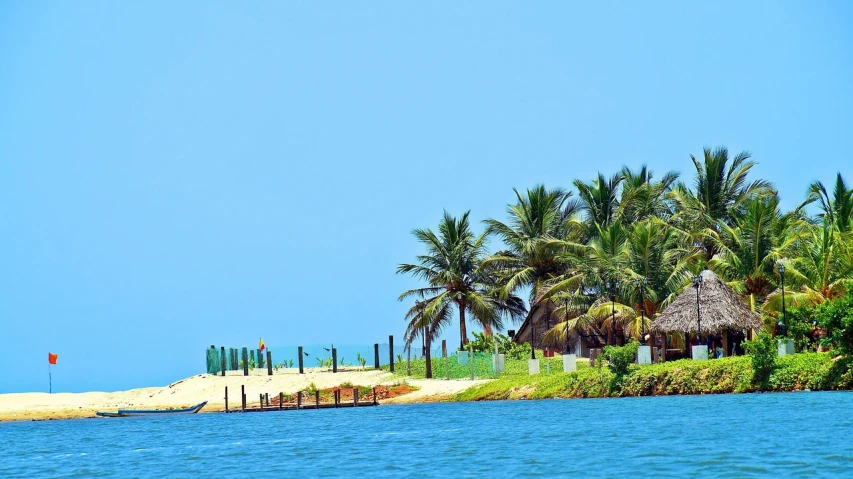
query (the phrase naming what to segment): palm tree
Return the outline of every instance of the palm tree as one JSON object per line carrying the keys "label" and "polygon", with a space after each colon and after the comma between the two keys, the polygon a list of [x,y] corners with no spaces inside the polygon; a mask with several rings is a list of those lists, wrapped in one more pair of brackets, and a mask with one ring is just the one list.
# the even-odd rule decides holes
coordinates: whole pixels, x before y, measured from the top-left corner
{"label": "palm tree", "polygon": [[505,223],[494,219],[485,220],[487,234],[498,236],[508,247],[483,260],[483,268],[497,275],[500,286],[500,298],[507,298],[521,288],[530,287],[530,303],[532,308],[540,294],[542,286],[549,280],[564,274],[570,266],[564,253],[566,248],[565,244],[553,241],[566,235],[567,220],[575,211],[575,203],[569,202],[570,193],[560,189],[547,190],[543,185],[538,185],[522,195],[516,189],[517,204],[507,206],[509,221]]}
{"label": "palm tree", "polygon": [[590,235],[594,235],[597,231],[596,225],[606,226],[616,219],[619,206],[619,199],[618,192],[620,183],[624,180],[623,174],[616,174],[607,179],[600,173],[590,184],[577,179],[573,183],[578,192],[580,210],[585,212],[585,219],[588,226]]}
{"label": "palm tree", "polygon": [[763,300],[776,286],[775,267],[778,261],[792,252],[800,237],[799,231],[791,226],[797,221],[794,213],[782,214],[779,207],[778,198],[775,194],[771,196],[753,198],[743,205],[744,211],[735,217],[731,226],[721,221],[718,224],[719,233],[709,234],[718,252],[709,263],[710,268],[724,278],[735,291],[747,296],[750,307],[755,311]]}
{"label": "palm tree", "polygon": [[[615,337],[617,330],[629,330],[629,335],[639,336],[638,316],[635,310],[628,306],[620,303],[613,303],[605,298],[599,298],[585,313],[572,317],[571,311],[569,311],[568,327],[566,318],[560,321],[545,333],[543,340],[552,343],[565,343],[567,332],[571,338],[581,334],[602,337],[606,335]],[[555,313],[561,318],[565,318],[567,305],[563,304],[556,309]],[[647,318],[646,327],[648,328],[649,323]],[[572,304],[567,307],[572,308]]]}
{"label": "palm tree", "polygon": [[[789,287],[785,294],[785,302],[787,306],[815,306],[825,301],[834,299],[847,294],[849,288],[848,281],[853,278],[853,233],[841,233],[830,215],[822,215],[822,221],[816,225],[803,220],[796,226],[802,231],[796,249],[790,257],[779,260],[785,265],[784,274]],[[781,309],[782,300],[781,289],[777,289],[767,297],[762,309],[766,313],[778,313]]]}
{"label": "palm tree", "polygon": [[668,195],[679,176],[677,172],[668,172],[658,181],[653,181],[653,172],[644,165],[635,172],[624,166],[620,174],[623,178],[621,196],[619,200],[619,209],[616,214],[624,224],[629,225],[642,220],[655,217],[662,218],[669,218],[673,212],[668,199]]}
{"label": "palm tree", "polygon": [[653,317],[661,306],[665,306],[684,290],[691,280],[691,270],[695,268],[697,252],[692,243],[688,234],[668,224],[660,218],[653,217],[635,224],[627,229],[627,247],[625,296],[630,299],[634,309],[643,311],[646,317]]}
{"label": "palm tree", "polygon": [[485,253],[485,233],[475,236],[470,227],[468,211],[458,219],[445,212],[438,228],[438,235],[429,229],[415,229],[412,234],[426,246],[427,253],[417,257],[418,264],[399,264],[397,273],[409,274],[426,282],[428,286],[409,290],[400,295],[399,300],[414,297],[424,301],[423,310],[414,315],[407,316],[410,320],[419,314],[424,316],[420,320],[420,324],[430,324],[430,331],[436,331],[450,320],[450,310],[455,307],[459,312],[460,345],[462,349],[467,342],[466,312],[480,325],[489,332],[493,328],[502,328],[504,315],[516,320],[519,315],[516,298],[500,299],[489,292],[495,288],[486,282],[492,278],[479,269]]}
{"label": "palm tree", "polygon": [[674,218],[676,224],[686,231],[691,231],[697,244],[705,251],[706,259],[710,260],[717,251],[715,242],[709,240],[704,233],[708,230],[717,231],[720,225],[728,224],[734,215],[743,209],[745,204],[754,197],[772,193],[771,184],[763,179],[747,183],[747,175],[756,163],[749,160],[750,152],[740,152],[730,163],[728,151],[725,147],[719,147],[713,150],[704,148],[702,163],[691,155],[696,172],[693,191],[681,182],[674,188],[670,195],[677,212]]}
{"label": "palm tree", "polygon": [[817,201],[820,205],[822,212],[819,217],[827,217],[832,224],[842,233],[848,233],[853,231],[853,187],[848,189],[840,173],[838,173],[831,198],[824,185],[819,181],[812,183],[809,187],[806,201],[804,205]]}

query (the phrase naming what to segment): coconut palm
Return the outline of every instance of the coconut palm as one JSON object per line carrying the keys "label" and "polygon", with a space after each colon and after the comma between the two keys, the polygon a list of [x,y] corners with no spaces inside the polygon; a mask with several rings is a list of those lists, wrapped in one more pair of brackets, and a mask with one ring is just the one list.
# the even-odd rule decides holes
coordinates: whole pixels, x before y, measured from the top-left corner
{"label": "coconut palm", "polygon": [[[570,308],[568,320],[563,319],[545,333],[543,341],[551,343],[564,343],[568,332],[570,341],[581,334],[599,337],[615,337],[617,330],[628,331],[632,336],[639,337],[639,324],[636,311],[624,304],[611,302],[605,298],[599,298],[585,313],[578,315],[572,315],[573,305],[560,305],[555,311],[558,317],[564,318],[566,314],[566,307]],[[646,318],[646,330],[650,325],[650,321]]]}
{"label": "coconut palm", "polygon": [[[831,215],[823,215],[822,220],[818,225],[803,221],[796,226],[803,230],[795,251],[788,257],[779,261],[785,265],[784,273],[788,288],[785,293],[785,302],[787,306],[815,306],[825,301],[834,299],[846,294],[849,288],[848,282],[853,276],[853,234],[840,232]],[[781,287],[769,295],[761,309],[766,313],[778,313],[782,308]]]}
{"label": "coconut palm", "polygon": [[765,297],[776,288],[777,280],[775,269],[777,262],[793,251],[800,237],[799,230],[793,226],[797,219],[794,213],[781,214],[777,195],[753,198],[743,205],[744,211],[735,217],[731,226],[721,221],[718,224],[719,233],[709,234],[718,252],[709,263],[711,269],[726,280],[728,285],[737,292],[746,296],[751,310],[756,311]]}
{"label": "coconut palm", "polygon": [[819,181],[812,183],[809,187],[806,201],[803,205],[814,202],[818,202],[822,211],[820,218],[827,217],[830,223],[834,225],[840,233],[847,233],[853,231],[853,187],[848,189],[840,173],[838,173],[831,198],[825,186]]}
{"label": "coconut palm", "polygon": [[575,203],[569,201],[570,193],[560,189],[547,190],[543,185],[537,185],[523,195],[514,189],[518,203],[507,206],[509,219],[506,223],[493,219],[484,220],[487,227],[486,233],[499,237],[507,247],[482,261],[484,270],[496,275],[500,284],[500,298],[507,298],[525,286],[530,288],[530,302],[532,306],[541,294],[542,286],[549,280],[565,274],[570,267],[565,251],[568,243],[553,241],[566,235],[567,219],[573,215],[576,207]]}
{"label": "coconut palm", "polygon": [[670,195],[677,212],[673,219],[683,230],[693,232],[696,243],[701,245],[708,260],[716,254],[716,243],[709,240],[705,234],[706,230],[717,231],[721,225],[728,224],[736,213],[743,210],[745,204],[756,196],[772,193],[771,184],[765,180],[747,181],[748,174],[756,163],[749,160],[750,152],[740,152],[730,163],[728,151],[725,147],[719,147],[713,150],[704,148],[702,163],[691,155],[696,172],[693,191],[681,182],[674,188]]}
{"label": "coconut palm", "polygon": [[628,225],[649,218],[669,218],[673,212],[668,199],[668,195],[679,176],[677,172],[668,172],[658,181],[654,181],[653,172],[644,165],[635,172],[624,166],[620,174],[624,179],[622,183],[622,188],[617,215],[622,223]]}
{"label": "coconut palm", "polygon": [[488,332],[493,328],[502,328],[505,315],[516,320],[519,315],[517,298],[500,299],[490,293],[495,287],[487,282],[492,278],[480,270],[480,265],[485,254],[485,233],[475,236],[470,227],[468,211],[458,219],[445,212],[438,228],[438,235],[429,229],[415,229],[412,234],[426,246],[427,253],[417,257],[418,264],[399,264],[397,273],[409,274],[426,282],[429,286],[409,290],[400,295],[399,301],[414,297],[424,301],[421,323],[430,325],[436,331],[450,320],[450,310],[455,308],[459,313],[460,347],[464,348],[467,340],[466,313]]}
{"label": "coconut palm", "polygon": [[617,214],[619,207],[619,186],[624,179],[622,174],[616,174],[607,179],[600,173],[590,184],[577,179],[573,183],[578,192],[580,210],[585,213],[585,219],[588,226],[590,235],[594,236],[598,228],[594,225],[600,225],[605,227],[618,218]]}

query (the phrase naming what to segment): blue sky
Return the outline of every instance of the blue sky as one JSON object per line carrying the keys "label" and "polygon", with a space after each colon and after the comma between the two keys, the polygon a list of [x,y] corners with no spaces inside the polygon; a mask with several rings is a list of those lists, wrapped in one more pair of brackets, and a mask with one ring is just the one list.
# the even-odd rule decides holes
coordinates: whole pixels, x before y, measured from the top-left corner
{"label": "blue sky", "polygon": [[[46,390],[46,352],[60,353],[53,381],[59,391],[108,390],[163,384],[202,371],[204,347],[255,345],[259,336],[274,346],[326,343],[371,344],[403,331],[404,304],[395,301],[399,293],[417,283],[393,272],[421,251],[409,231],[436,225],[444,208],[457,215],[471,208],[474,220],[503,216],[514,187],[570,186],[571,180],[648,162],[654,171],[678,170],[691,180],[689,157],[708,145],[750,150],[760,164],[753,172],[777,185],[786,207],[798,205],[810,180],[832,181],[837,170],[853,181],[849,137],[853,127],[853,9],[848,2],[490,2],[251,2],[16,2],[0,3],[0,348],[0,392]],[[459,341],[450,327],[448,343]]]}

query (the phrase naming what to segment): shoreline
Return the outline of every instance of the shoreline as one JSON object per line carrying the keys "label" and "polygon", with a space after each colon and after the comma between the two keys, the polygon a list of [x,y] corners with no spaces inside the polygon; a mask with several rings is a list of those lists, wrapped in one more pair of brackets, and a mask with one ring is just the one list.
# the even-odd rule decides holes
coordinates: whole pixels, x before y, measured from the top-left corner
{"label": "shoreline", "polygon": [[416,388],[413,392],[380,401],[380,404],[402,404],[447,401],[468,388],[482,384],[489,380],[431,380],[403,378],[382,370],[346,370],[335,373],[319,368],[305,368],[305,374],[300,375],[297,370],[278,371],[272,376],[268,376],[265,370],[253,370],[248,377],[237,371],[221,376],[202,374],[179,380],[164,387],[150,387],[111,392],[53,393],[10,393],[0,394],[0,422],[53,420],[87,418],[95,418],[95,411],[115,411],[120,408],[166,409],[188,407],[204,401],[209,402],[199,413],[225,412],[225,387],[229,389],[229,409],[239,408],[241,385],[246,387],[247,404],[258,405],[260,394],[269,394],[271,399],[280,392],[289,395],[309,388],[312,384],[321,390],[348,384],[359,386],[388,386],[407,384]]}

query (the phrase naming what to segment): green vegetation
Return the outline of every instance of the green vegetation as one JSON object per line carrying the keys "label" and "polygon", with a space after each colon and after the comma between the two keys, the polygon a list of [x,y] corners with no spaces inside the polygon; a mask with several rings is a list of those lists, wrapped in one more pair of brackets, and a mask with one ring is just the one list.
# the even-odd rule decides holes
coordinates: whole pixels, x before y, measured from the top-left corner
{"label": "green vegetation", "polygon": [[608,362],[608,367],[613,374],[618,378],[628,374],[630,367],[635,361],[639,346],[639,342],[633,340],[624,346],[606,346],[603,351],[604,356]]}
{"label": "green vegetation", "polygon": [[[495,380],[469,389],[455,397],[459,401],[513,399],[588,398],[664,395],[737,393],[760,391],[753,380],[752,360],[748,357],[732,357],[707,361],[682,360],[645,366],[631,365],[629,372],[618,380],[616,375],[608,368],[585,367],[579,362],[577,372],[545,374],[530,376],[525,373],[507,374]],[[850,389],[853,385],[853,375],[844,360],[836,360],[828,353],[803,353],[783,357],[776,360],[765,386],[767,391],[825,390]]]}
{"label": "green vegetation", "polygon": [[[816,325],[827,329],[827,342],[849,352],[853,343],[853,321],[839,310],[820,309],[821,304],[844,298],[853,284],[853,191],[839,174],[829,188],[819,181],[809,185],[803,203],[791,210],[783,210],[781,198],[770,182],[749,177],[755,164],[747,151],[731,155],[725,147],[705,148],[699,156],[690,155],[689,177],[682,179],[679,173],[667,172],[658,176],[645,166],[635,170],[626,167],[612,175],[598,173],[591,181],[565,179],[572,189],[537,185],[524,191],[514,190],[504,219],[485,218],[479,235],[467,211],[457,218],[445,212],[436,230],[416,229],[413,234],[426,250],[413,263],[399,265],[397,271],[423,281],[423,287],[404,292],[399,299],[414,301],[407,315],[406,346],[419,336],[433,342],[457,318],[463,345],[468,339],[467,323],[481,327],[486,336],[538,306],[553,319],[543,342],[533,346],[559,346],[584,334],[594,334],[614,346],[618,337],[638,339],[653,318],[690,284],[692,276],[708,267],[730,285],[750,308],[764,317],[764,331],[775,335],[777,321],[785,322],[800,351],[813,345]],[[526,303],[519,296],[529,293]],[[497,244],[487,249],[489,239]]]}
{"label": "green vegetation", "polygon": [[778,354],[777,342],[767,333],[760,333],[755,340],[744,342],[744,347],[750,357],[753,374],[753,384],[763,390],[767,388],[769,380],[775,365]]}
{"label": "green vegetation", "polygon": [[470,341],[468,345],[475,352],[494,353],[496,344],[499,352],[505,355],[506,359],[526,359],[531,357],[531,348],[528,343],[520,344],[515,343],[507,336],[499,333],[491,336],[488,336],[483,333],[473,332],[474,340]]}

